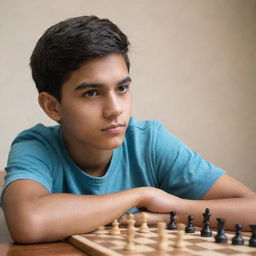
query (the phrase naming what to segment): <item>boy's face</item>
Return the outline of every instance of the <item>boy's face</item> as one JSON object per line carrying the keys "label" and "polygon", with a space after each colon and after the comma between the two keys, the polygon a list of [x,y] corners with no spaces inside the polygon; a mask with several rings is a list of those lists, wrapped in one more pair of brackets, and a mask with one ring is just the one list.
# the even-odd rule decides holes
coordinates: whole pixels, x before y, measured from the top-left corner
{"label": "boy's face", "polygon": [[59,105],[60,121],[62,126],[65,142],[80,149],[107,150],[113,149],[121,145],[126,131],[131,113],[131,93],[129,88],[131,80],[123,56],[119,54],[111,54],[104,57],[95,58],[87,62],[71,74],[69,80],[64,83],[62,89],[62,99]]}

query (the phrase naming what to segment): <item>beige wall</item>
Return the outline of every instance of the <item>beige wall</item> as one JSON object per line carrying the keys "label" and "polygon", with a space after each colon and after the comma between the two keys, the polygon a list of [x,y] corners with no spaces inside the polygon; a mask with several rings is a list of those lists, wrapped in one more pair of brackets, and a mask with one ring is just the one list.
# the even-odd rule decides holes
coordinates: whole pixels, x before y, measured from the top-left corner
{"label": "beige wall", "polygon": [[111,0],[0,0],[0,100],[1,104],[0,113],[1,126],[0,169],[4,168],[11,141],[18,132],[39,122],[46,124],[54,124],[42,112],[37,104],[37,94],[32,81],[28,64],[31,52],[39,36],[51,25],[63,19],[80,15],[96,14],[101,17],[108,17],[120,26],[129,37],[132,44],[131,49],[132,72],[134,91],[134,115],[141,119],[159,119],[175,134],[186,142],[190,147],[215,164],[223,168],[252,188],[256,190],[256,64],[256,0],[131,0],[127,1]]}

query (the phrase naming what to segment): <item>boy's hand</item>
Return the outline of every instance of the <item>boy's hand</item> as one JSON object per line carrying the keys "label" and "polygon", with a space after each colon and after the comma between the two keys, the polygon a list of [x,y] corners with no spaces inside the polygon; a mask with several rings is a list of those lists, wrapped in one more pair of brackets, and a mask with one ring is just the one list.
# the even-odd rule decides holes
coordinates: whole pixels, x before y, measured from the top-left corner
{"label": "boy's hand", "polygon": [[181,208],[181,204],[183,204],[184,200],[184,199],[179,198],[168,193],[163,191],[163,190],[151,187],[143,187],[142,190],[142,195],[141,202],[139,206],[140,207],[144,208],[151,212],[162,213],[168,213],[171,211],[175,211],[178,209],[176,208]]}

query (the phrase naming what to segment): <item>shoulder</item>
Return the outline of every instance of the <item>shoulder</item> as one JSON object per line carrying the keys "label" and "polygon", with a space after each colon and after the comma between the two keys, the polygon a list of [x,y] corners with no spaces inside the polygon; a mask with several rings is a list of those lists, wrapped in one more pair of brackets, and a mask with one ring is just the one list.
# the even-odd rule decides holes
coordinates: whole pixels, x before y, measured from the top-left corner
{"label": "shoulder", "polygon": [[151,133],[149,132],[154,132],[158,130],[162,127],[162,125],[159,121],[153,120],[147,120],[143,121],[139,120],[134,117],[130,117],[132,118],[130,119],[127,131],[128,134],[136,133],[140,133],[141,131],[144,135],[146,133],[144,132]]}
{"label": "shoulder", "polygon": [[154,120],[150,120],[142,121],[135,119],[137,118],[132,117],[129,122],[129,125],[126,134],[126,140],[131,141],[137,141],[141,147],[146,147],[150,146],[154,147],[155,151],[157,147],[161,151],[166,149],[167,147],[171,150],[178,150],[182,147],[187,146],[172,133],[168,130],[165,127],[160,121]]}
{"label": "shoulder", "polygon": [[140,141],[143,142],[143,138],[148,141],[152,142],[154,147],[165,148],[171,145],[172,146],[168,148],[174,149],[176,148],[180,149],[180,148],[185,146],[186,148],[186,145],[171,132],[159,121],[155,120],[150,120],[142,121],[135,119],[137,118],[132,117],[130,120],[129,125],[127,131],[126,138],[129,139],[136,138],[140,137]]}
{"label": "shoulder", "polygon": [[133,117],[130,119],[129,126],[125,138],[125,142],[122,146],[127,145],[129,149],[139,153],[144,156],[146,155],[151,157],[152,160],[159,158],[159,155],[168,157],[169,158],[176,158],[176,156],[182,147],[184,147],[183,143],[178,139],[170,132],[167,130],[161,122],[154,120],[140,121]]}
{"label": "shoulder", "polygon": [[60,127],[56,126],[47,127],[42,124],[38,124],[33,127],[25,130],[18,134],[16,138],[13,141],[11,145],[11,149],[9,153],[8,161],[19,158],[23,158],[25,156],[29,157],[36,156],[40,156],[41,159],[45,157],[48,159],[55,152],[58,147],[59,143],[59,139]]}
{"label": "shoulder", "polygon": [[19,179],[30,179],[38,182],[42,184],[51,192],[52,186],[52,175],[58,160],[58,154],[57,154],[59,146],[58,138],[58,134],[60,129],[59,126],[48,127],[41,124],[38,124],[31,128],[27,129],[23,131],[16,137],[12,143],[10,151],[8,157],[7,166],[4,168],[7,172],[5,183],[5,188],[9,184]]}
{"label": "shoulder", "polygon": [[45,126],[42,124],[38,124],[34,126],[19,133],[12,143],[12,145],[19,143],[23,143],[27,141],[35,141],[43,143],[46,142],[52,142],[52,140],[58,138],[60,131],[60,127],[59,125],[53,126]]}

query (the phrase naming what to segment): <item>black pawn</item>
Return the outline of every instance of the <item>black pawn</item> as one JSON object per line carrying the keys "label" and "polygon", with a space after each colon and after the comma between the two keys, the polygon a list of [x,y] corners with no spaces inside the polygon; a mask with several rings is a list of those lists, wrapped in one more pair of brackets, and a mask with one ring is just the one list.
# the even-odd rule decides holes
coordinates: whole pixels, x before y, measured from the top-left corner
{"label": "black pawn", "polygon": [[232,244],[235,245],[242,245],[244,244],[244,240],[241,234],[242,226],[241,224],[236,224],[235,226],[236,234],[232,239]]}
{"label": "black pawn", "polygon": [[225,219],[221,218],[217,218],[218,226],[218,231],[216,236],[215,237],[215,242],[218,243],[227,243],[227,237],[224,232]]}
{"label": "black pawn", "polygon": [[171,211],[170,214],[170,221],[168,225],[167,226],[168,231],[169,230],[173,230],[177,229],[176,223],[175,222],[175,218],[176,212],[175,211]]}
{"label": "black pawn", "polygon": [[249,241],[249,246],[254,247],[256,247],[256,225],[250,225],[251,231],[252,231],[252,235]]}
{"label": "black pawn", "polygon": [[188,218],[188,224],[185,229],[185,232],[188,233],[195,233],[195,227],[193,225],[193,221],[194,217],[191,215],[189,215]]}
{"label": "black pawn", "polygon": [[204,224],[204,225],[201,231],[201,237],[212,237],[212,232],[210,228],[210,222],[208,221],[207,220]]}

